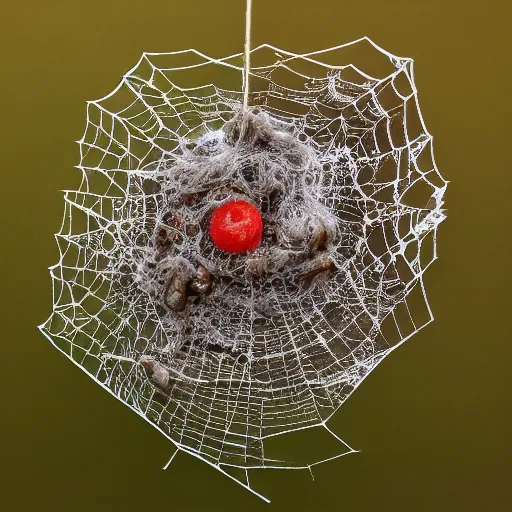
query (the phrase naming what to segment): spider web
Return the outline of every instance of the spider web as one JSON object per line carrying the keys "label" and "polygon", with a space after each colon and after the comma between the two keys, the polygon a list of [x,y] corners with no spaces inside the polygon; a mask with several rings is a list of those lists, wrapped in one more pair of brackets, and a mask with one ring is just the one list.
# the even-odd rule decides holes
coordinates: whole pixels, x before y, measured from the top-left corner
{"label": "spider web", "polygon": [[[323,459],[301,464],[269,457],[264,447],[271,436],[317,426],[327,429],[339,442],[341,449],[329,459],[354,451],[327,428],[329,418],[385,356],[433,319],[423,287],[422,275],[436,257],[436,229],[445,217],[442,208],[446,183],[435,166],[431,136],[425,128],[419,108],[411,59],[395,57],[365,38],[346,45],[305,55],[297,55],[264,44],[252,51],[250,106],[255,106],[277,125],[284,128],[316,155],[320,203],[336,216],[343,234],[330,251],[339,271],[333,277],[305,294],[289,294],[284,285],[271,284],[275,310],[262,320],[255,310],[257,289],[250,285],[247,300],[233,307],[226,291],[206,301],[192,327],[163,314],[157,301],[141,289],[136,255],[147,250],[163,212],[174,163],[191,141],[210,141],[239,113],[243,99],[243,64],[241,55],[215,60],[193,50],[161,54],[145,54],[110,95],[87,104],[87,125],[80,144],[82,182],[78,190],[65,192],[65,211],[61,228],[56,237],[61,258],[50,270],[53,284],[53,313],[40,328],[52,343],[92,378],[162,432],[176,448],[204,460],[251,490],[249,469],[311,467]],[[152,370],[160,380],[160,390],[141,363],[148,358],[154,362]]]}

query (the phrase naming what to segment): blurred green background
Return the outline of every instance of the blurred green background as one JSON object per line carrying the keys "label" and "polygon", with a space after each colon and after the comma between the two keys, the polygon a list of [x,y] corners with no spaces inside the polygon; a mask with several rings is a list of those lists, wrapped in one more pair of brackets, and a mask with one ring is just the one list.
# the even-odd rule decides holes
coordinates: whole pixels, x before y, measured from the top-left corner
{"label": "blurred green background", "polygon": [[[79,161],[77,140],[83,134],[86,101],[108,94],[144,51],[171,51],[193,47],[217,58],[243,50],[244,0],[179,2],[146,0],[28,1],[3,3],[0,25],[1,75],[2,223],[2,284],[1,305],[2,325],[0,509],[7,511],[134,511],[142,510],[225,511],[246,510],[443,511],[504,510],[509,506],[511,417],[510,236],[510,118],[510,35],[511,3],[507,1],[407,0],[326,1],[254,0],[253,44],[267,42],[294,52],[305,52],[339,44],[367,35],[390,52],[416,59],[415,75],[426,125],[434,136],[437,162],[445,178],[451,180],[447,197],[448,219],[441,227],[438,240],[440,257],[425,277],[435,321],[387,358],[338,412],[329,426],[360,452],[315,468],[315,481],[304,471],[268,471],[257,478],[273,502],[269,506],[202,462],[180,453],[167,471],[160,470],[173,451],[165,438],[98,386],[49,344],[36,328],[51,313],[51,282],[46,268],[58,260],[53,234],[59,226],[64,205],[59,189],[76,187],[80,175],[72,169]],[[282,437],[283,443],[302,442]]]}

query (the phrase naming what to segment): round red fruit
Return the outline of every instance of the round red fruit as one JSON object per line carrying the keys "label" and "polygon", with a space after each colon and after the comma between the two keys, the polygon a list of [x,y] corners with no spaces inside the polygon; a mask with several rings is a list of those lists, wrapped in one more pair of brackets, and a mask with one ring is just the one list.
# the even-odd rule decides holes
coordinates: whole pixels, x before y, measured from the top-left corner
{"label": "round red fruit", "polygon": [[243,200],[235,200],[226,203],[217,208],[213,213],[210,222],[210,235],[216,247],[224,252],[233,253],[242,253],[255,250],[260,245],[262,234],[263,224],[260,212],[257,208],[248,202]]}

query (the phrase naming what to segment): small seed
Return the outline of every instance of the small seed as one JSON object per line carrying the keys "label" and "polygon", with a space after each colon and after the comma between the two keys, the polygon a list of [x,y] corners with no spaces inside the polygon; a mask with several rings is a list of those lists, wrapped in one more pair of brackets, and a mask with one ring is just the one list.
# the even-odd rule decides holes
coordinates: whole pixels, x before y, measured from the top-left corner
{"label": "small seed", "polygon": [[164,294],[164,301],[167,307],[172,311],[182,311],[186,308],[187,295],[186,293],[188,278],[181,275],[176,275],[168,281]]}
{"label": "small seed", "polygon": [[190,282],[190,288],[192,293],[196,293],[200,295],[205,295],[210,293],[212,285],[212,278],[210,273],[204,266],[200,265],[197,271],[196,277]]}

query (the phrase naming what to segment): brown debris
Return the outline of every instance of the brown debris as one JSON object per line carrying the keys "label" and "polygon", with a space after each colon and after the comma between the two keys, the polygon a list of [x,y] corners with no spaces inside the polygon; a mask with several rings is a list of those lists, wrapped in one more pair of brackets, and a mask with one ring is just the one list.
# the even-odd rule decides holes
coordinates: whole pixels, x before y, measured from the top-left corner
{"label": "brown debris", "polygon": [[141,366],[143,367],[149,380],[161,391],[167,391],[172,383],[168,370],[160,363],[156,360],[144,357],[140,361]]}
{"label": "brown debris", "polygon": [[327,246],[328,236],[325,228],[319,231],[311,238],[310,243],[310,256],[314,256],[318,252],[325,251]]}
{"label": "brown debris", "polygon": [[186,308],[187,302],[187,297],[192,296],[200,297],[210,294],[212,287],[212,277],[210,273],[204,266],[200,265],[196,272],[195,276],[185,273],[176,273],[169,281],[164,292],[164,301],[167,307],[172,311],[181,312]]}
{"label": "brown debris", "polygon": [[309,290],[312,286],[318,277],[324,275],[328,275],[334,273],[336,269],[334,262],[330,259],[324,259],[318,261],[311,270],[298,277],[301,282],[304,290]]}

